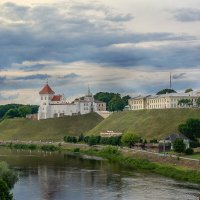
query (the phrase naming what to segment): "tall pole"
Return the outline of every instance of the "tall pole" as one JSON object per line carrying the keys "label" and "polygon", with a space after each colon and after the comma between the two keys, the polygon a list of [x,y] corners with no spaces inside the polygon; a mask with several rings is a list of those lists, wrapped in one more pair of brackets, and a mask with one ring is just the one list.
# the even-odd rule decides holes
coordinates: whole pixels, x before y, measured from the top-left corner
{"label": "tall pole", "polygon": [[170,74],[170,89],[172,89],[172,80],[171,71]]}

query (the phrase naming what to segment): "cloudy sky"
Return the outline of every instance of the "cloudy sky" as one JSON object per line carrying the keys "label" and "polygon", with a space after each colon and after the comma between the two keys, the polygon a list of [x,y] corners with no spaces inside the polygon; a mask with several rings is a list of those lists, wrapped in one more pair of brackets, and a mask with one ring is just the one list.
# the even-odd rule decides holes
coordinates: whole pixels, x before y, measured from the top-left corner
{"label": "cloudy sky", "polygon": [[93,93],[100,91],[112,91],[132,95],[156,93],[158,90],[169,87],[169,72],[173,73],[173,88],[180,92],[186,88],[200,89],[200,0],[194,0],[113,0],[97,0],[93,1],[87,0],[16,0],[0,0],[0,103],[26,103],[31,104],[38,103],[38,92],[48,79],[49,83],[56,92],[65,94],[69,101],[86,93],[88,84],[89,84]]}

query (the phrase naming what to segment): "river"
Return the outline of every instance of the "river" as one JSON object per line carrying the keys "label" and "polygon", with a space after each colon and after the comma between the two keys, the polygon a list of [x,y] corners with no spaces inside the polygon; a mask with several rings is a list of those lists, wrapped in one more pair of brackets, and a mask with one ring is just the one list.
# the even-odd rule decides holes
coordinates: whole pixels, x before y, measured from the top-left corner
{"label": "river", "polygon": [[100,160],[96,160],[73,155],[68,155],[63,153],[55,152],[27,151],[12,150],[3,148],[0,148],[0,160],[5,161],[13,168],[17,170],[19,174],[19,180],[15,185],[13,192],[15,200],[196,200],[200,192],[199,186],[193,184],[180,182],[153,174],[141,173],[126,169],[116,164],[112,164],[106,161]]}

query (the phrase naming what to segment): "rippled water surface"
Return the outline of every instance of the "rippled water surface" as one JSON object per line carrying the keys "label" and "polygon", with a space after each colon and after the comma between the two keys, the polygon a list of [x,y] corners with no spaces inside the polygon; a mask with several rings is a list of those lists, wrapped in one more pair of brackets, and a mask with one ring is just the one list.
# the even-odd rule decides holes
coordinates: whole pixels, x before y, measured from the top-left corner
{"label": "rippled water surface", "polygon": [[128,170],[115,164],[110,164],[106,161],[85,159],[78,156],[68,155],[61,153],[51,153],[9,150],[5,149],[0,149],[0,160],[5,160],[20,173],[20,178],[13,191],[15,200],[151,200],[196,200],[198,195],[200,194],[200,188],[196,185],[179,182],[160,176],[149,174],[144,174]]}

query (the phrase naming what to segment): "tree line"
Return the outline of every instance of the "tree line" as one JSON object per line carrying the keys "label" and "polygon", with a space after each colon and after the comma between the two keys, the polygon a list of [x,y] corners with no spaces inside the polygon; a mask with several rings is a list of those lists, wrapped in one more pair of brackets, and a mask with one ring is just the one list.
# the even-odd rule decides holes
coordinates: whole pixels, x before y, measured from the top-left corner
{"label": "tree line", "polygon": [[34,114],[38,112],[38,106],[36,105],[30,105],[14,104],[8,104],[6,105],[0,105],[0,117],[1,121],[3,119],[11,118],[22,117],[26,117],[27,114]]}
{"label": "tree line", "polygon": [[100,92],[98,94],[97,92],[94,96],[95,99],[101,101],[105,102],[107,106],[107,110],[110,111],[122,111],[127,104],[128,106],[128,99],[132,98],[128,95],[122,97],[119,93]]}

